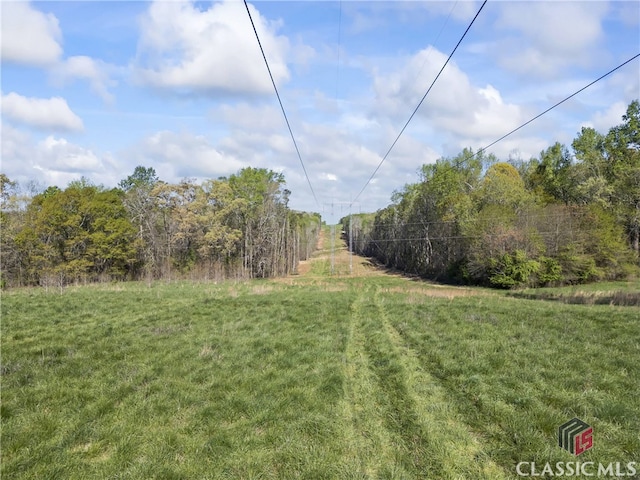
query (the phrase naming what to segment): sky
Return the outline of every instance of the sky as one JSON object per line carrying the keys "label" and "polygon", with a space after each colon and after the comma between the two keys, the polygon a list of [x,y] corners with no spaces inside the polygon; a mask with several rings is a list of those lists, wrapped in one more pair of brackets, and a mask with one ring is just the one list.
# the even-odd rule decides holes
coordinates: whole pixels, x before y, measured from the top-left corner
{"label": "sky", "polygon": [[[95,184],[114,187],[138,166],[153,167],[162,181],[201,180],[230,175],[245,167],[266,168],[285,174],[292,209],[320,212],[330,224],[349,212],[371,212],[389,205],[392,193],[417,180],[420,166],[460,153],[464,147],[479,150],[638,53],[640,49],[640,1],[488,1],[442,73],[371,182],[367,183],[481,6],[480,1],[253,1],[248,5],[308,176],[307,180],[282,113],[243,2],[135,1],[53,1],[37,2],[1,0],[1,172],[23,184],[64,186],[84,176]],[[635,60],[488,150],[501,160],[530,159],[557,141],[569,146],[584,125],[605,133],[620,122],[630,101],[640,98],[640,59]]]}

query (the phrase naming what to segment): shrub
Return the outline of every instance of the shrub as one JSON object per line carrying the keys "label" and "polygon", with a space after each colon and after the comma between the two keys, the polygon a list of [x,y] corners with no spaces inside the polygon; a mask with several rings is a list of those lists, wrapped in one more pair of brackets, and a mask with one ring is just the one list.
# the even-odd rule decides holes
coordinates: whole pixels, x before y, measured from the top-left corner
{"label": "shrub", "polygon": [[490,259],[490,267],[491,265],[489,280],[491,285],[502,288],[512,288],[520,286],[527,285],[532,277],[540,270],[541,264],[537,260],[529,258],[524,250],[516,250],[512,253],[506,253],[495,259]]}
{"label": "shrub", "polygon": [[574,253],[570,250],[559,255],[558,259],[562,267],[562,279],[564,283],[573,284],[587,283],[593,281],[601,280],[604,276],[602,269],[598,268],[594,258],[588,255]]}
{"label": "shrub", "polygon": [[540,264],[540,268],[537,274],[537,285],[548,285],[560,282],[562,279],[562,267],[556,259],[548,257],[540,257],[538,260]]}

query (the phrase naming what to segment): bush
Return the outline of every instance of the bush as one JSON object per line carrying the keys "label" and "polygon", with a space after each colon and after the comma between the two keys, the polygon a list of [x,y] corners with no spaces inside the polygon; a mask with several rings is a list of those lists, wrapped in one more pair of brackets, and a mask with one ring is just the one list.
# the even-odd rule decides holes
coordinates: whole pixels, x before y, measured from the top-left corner
{"label": "bush", "polygon": [[562,267],[556,259],[548,257],[540,257],[538,260],[540,264],[540,268],[537,274],[537,286],[542,285],[548,285],[557,283],[562,280]]}
{"label": "bush", "polygon": [[502,288],[512,288],[522,286],[529,284],[531,277],[540,271],[541,265],[537,260],[528,258],[526,252],[522,250],[515,250],[512,254],[508,253],[502,254],[499,258],[490,260],[490,267],[491,265],[489,280],[491,285]]}
{"label": "bush", "polygon": [[601,269],[596,266],[596,262],[594,258],[588,255],[582,254],[575,254],[570,251],[559,255],[558,259],[562,267],[562,282],[570,284],[575,284],[586,283],[603,279],[604,273]]}

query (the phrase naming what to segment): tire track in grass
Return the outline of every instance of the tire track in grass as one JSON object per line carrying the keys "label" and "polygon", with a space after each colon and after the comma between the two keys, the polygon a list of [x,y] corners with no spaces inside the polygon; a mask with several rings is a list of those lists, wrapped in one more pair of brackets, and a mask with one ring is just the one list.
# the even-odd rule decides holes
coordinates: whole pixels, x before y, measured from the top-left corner
{"label": "tire track in grass", "polygon": [[376,358],[374,365],[384,396],[381,400],[386,403],[388,423],[402,449],[402,456],[405,467],[416,478],[453,479],[496,479],[507,478],[508,474],[487,457],[483,452],[480,444],[457,414],[455,408],[446,397],[443,389],[432,376],[422,369],[415,352],[403,344],[402,338],[392,325],[384,307],[384,298],[378,291],[373,296],[375,311],[370,320],[368,333],[370,356]]}
{"label": "tire track in grass", "polygon": [[362,291],[353,302],[349,314],[349,330],[345,354],[344,377],[345,377],[342,413],[346,427],[344,431],[345,450],[343,463],[344,471],[342,478],[364,479],[383,478],[408,478],[406,472],[397,469],[396,453],[392,438],[386,427],[382,409],[377,400],[382,394],[372,369],[371,360],[366,353],[365,346],[363,308],[366,298]]}

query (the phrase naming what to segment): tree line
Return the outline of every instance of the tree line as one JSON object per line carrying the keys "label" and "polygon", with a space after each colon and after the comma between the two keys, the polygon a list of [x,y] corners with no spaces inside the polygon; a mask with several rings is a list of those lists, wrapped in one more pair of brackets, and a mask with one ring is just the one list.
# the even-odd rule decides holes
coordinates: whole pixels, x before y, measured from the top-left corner
{"label": "tree line", "polygon": [[504,288],[582,283],[637,275],[640,250],[640,104],[636,99],[628,107],[621,123],[603,134],[584,126],[569,148],[557,142],[528,161],[513,159],[501,162],[493,155],[466,149],[453,158],[441,158],[435,163],[421,166],[418,183],[408,185],[393,195],[391,204],[375,213],[352,216],[341,219],[347,238],[351,232],[354,251],[375,258],[387,266],[424,277],[452,282],[478,284]]}
{"label": "tree line", "polygon": [[95,185],[84,178],[71,182],[64,190],[52,185],[38,194],[24,195],[19,184],[0,173],[0,217],[1,279],[3,286],[62,286],[70,283],[121,280],[192,278],[199,279],[252,278],[286,275],[295,271],[299,261],[307,258],[315,247],[321,226],[320,214],[293,211],[288,205],[290,191],[286,189],[284,175],[266,169],[246,168],[231,176],[197,182],[188,178],[173,184],[159,180],[154,169],[139,166],[114,189]]}

